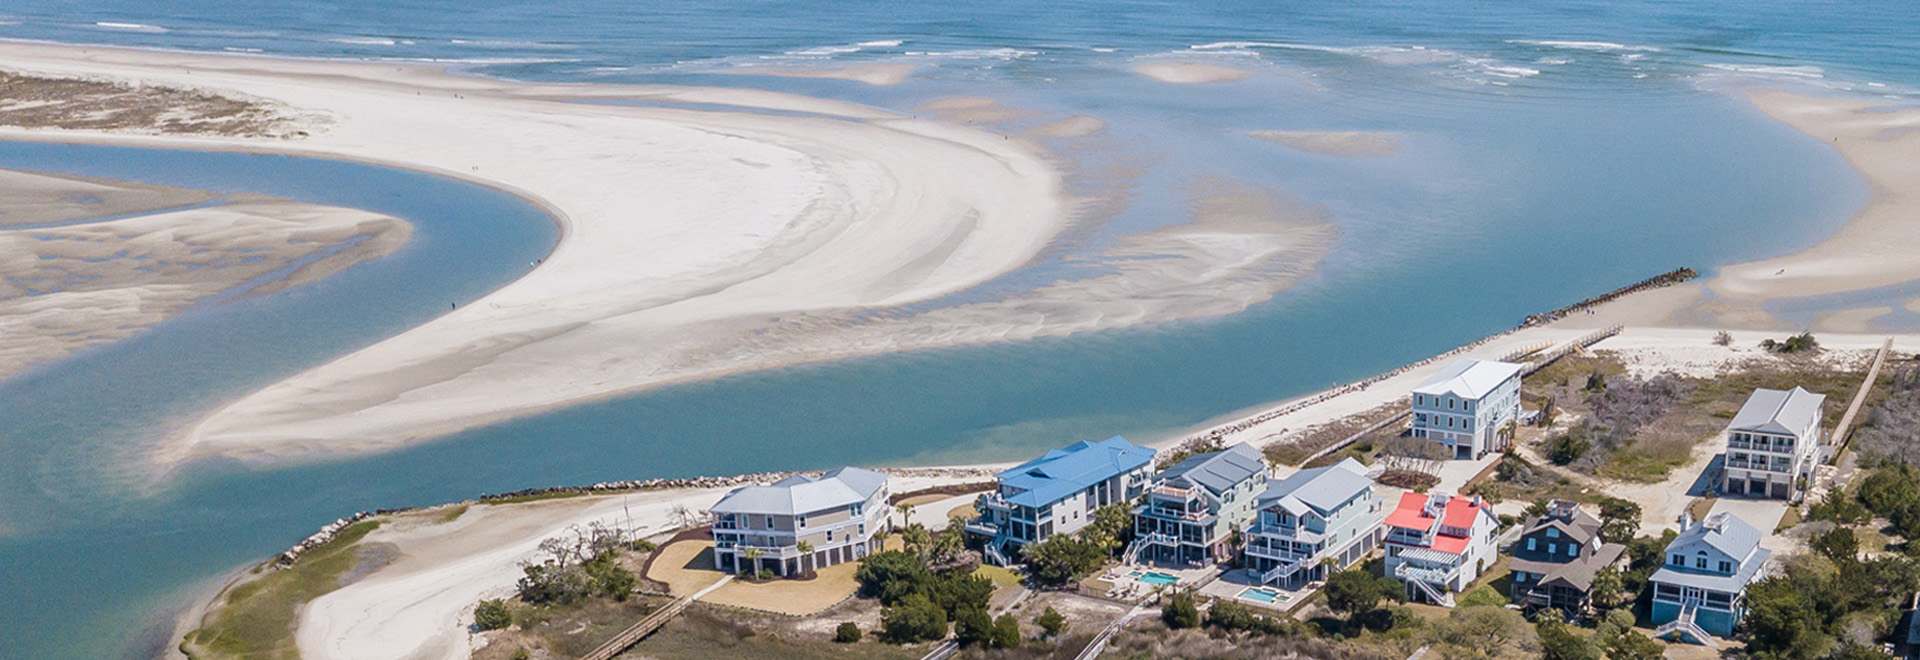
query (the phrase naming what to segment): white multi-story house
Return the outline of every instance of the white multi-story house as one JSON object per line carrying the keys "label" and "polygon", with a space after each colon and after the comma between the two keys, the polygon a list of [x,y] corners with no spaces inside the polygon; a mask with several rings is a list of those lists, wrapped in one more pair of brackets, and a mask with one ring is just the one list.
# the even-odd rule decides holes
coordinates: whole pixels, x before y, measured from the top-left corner
{"label": "white multi-story house", "polygon": [[1461,358],[1450,364],[1437,375],[1412,390],[1410,398],[1413,417],[1411,427],[1413,437],[1432,440],[1444,446],[1452,458],[1475,459],[1505,449],[1512,439],[1508,422],[1517,421],[1520,411],[1519,393],[1523,364]]}
{"label": "white multi-story house", "polygon": [[1117,436],[1101,442],[1081,441],[997,474],[999,490],[982,496],[976,503],[981,515],[965,525],[965,532],[981,541],[986,560],[1003,566],[1019,556],[1019,549],[1057,534],[1073,533],[1090,523],[1097,508],[1112,504],[1129,505],[1150,483],[1154,450],[1136,446]]}
{"label": "white multi-story house", "polygon": [[1759,578],[1771,552],[1758,546],[1764,536],[1758,529],[1723,511],[1696,523],[1683,518],[1680,534],[1666,547],[1664,564],[1647,580],[1653,596],[1650,614],[1658,637],[1682,633],[1696,642],[1711,645],[1716,643],[1707,636],[1729,637],[1747,612],[1744,597],[1747,586]]}
{"label": "white multi-story house", "polygon": [[1185,565],[1199,565],[1229,560],[1234,550],[1230,541],[1233,533],[1248,526],[1254,516],[1256,498],[1267,486],[1268,473],[1263,453],[1244,442],[1220,451],[1195,454],[1167,468],[1156,475],[1143,503],[1134,510],[1134,540],[1125,553],[1126,562],[1145,560]]}
{"label": "white multi-story house", "polygon": [[1722,493],[1796,500],[1802,499],[1815,468],[1825,458],[1821,435],[1821,420],[1825,396],[1797,387],[1789,391],[1756,389],[1729,425]]}
{"label": "white multi-story house", "polygon": [[1422,494],[1409,492],[1404,494],[1385,522],[1386,574],[1406,582],[1409,599],[1422,599],[1451,608],[1455,603],[1453,594],[1463,590],[1497,559],[1495,536],[1499,524],[1489,505],[1480,498],[1441,494]]}
{"label": "white multi-story house", "polygon": [[882,549],[877,535],[887,527],[890,508],[886,474],[845,466],[818,477],[795,475],[769,485],[752,485],[733,490],[712,507],[715,563],[724,571],[731,573],[770,571],[782,577],[859,559]]}
{"label": "white multi-story house", "polygon": [[1359,562],[1381,543],[1384,506],[1364,465],[1348,457],[1333,465],[1301,470],[1271,486],[1258,497],[1259,518],[1246,534],[1246,564],[1257,583],[1295,590]]}

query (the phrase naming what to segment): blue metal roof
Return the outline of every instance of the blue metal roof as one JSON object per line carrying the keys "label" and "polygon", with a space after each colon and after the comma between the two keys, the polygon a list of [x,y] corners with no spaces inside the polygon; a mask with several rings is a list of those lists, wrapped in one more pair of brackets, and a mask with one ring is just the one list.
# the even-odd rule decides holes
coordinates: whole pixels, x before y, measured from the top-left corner
{"label": "blue metal roof", "polygon": [[1063,448],[1050,450],[1043,456],[997,474],[1004,491],[1009,488],[1020,492],[1005,497],[1010,504],[1037,508],[1046,506],[1115,476],[1136,470],[1150,463],[1155,455],[1154,450],[1133,445],[1122,437],[1117,436],[1101,442],[1080,441]]}

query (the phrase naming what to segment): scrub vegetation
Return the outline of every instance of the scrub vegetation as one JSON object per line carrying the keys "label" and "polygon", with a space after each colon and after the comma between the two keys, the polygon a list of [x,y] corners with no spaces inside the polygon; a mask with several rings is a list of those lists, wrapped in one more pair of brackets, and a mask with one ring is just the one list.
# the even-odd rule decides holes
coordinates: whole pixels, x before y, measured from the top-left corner
{"label": "scrub vegetation", "polygon": [[299,657],[292,634],[299,606],[343,586],[349,576],[367,573],[369,563],[381,562],[390,557],[378,547],[363,547],[360,541],[380,525],[378,520],[368,520],[344,528],[330,542],[312,548],[290,567],[279,570],[267,570],[250,579],[227,589],[197,629],[185,635],[179,650],[194,660],[246,659],[251,660],[295,660]]}

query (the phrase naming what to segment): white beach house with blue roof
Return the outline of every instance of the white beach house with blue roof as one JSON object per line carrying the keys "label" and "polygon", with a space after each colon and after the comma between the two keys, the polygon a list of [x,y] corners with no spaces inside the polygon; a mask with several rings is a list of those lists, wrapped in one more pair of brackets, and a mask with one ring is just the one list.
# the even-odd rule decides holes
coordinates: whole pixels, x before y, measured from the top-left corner
{"label": "white beach house with blue roof", "polygon": [[1254,517],[1256,496],[1266,488],[1268,472],[1263,453],[1244,442],[1220,451],[1195,454],[1157,473],[1143,503],[1134,509],[1134,540],[1124,555],[1128,564],[1141,559],[1184,565],[1202,565],[1230,559],[1234,550],[1231,541],[1233,533],[1248,526]]}
{"label": "white beach house with blue roof", "polygon": [[[878,534],[887,528],[891,504],[886,474],[854,467],[843,467],[816,477],[796,474],[769,485],[752,485],[733,490],[712,507],[715,564],[728,573],[768,571],[784,576],[860,559],[881,549]],[[810,551],[802,551],[800,543],[807,543]]]}
{"label": "white beach house with blue roof", "polygon": [[1144,491],[1149,481],[1154,450],[1133,445],[1120,436],[1099,442],[1083,441],[1061,448],[998,474],[998,491],[983,495],[976,504],[982,515],[964,526],[967,533],[982,540],[987,561],[1004,565],[1017,556],[1020,548],[1057,534],[1074,533],[1091,522],[1094,510],[1110,504],[1128,504]]}
{"label": "white beach house with blue roof", "polygon": [[1512,363],[1461,358],[1450,364],[1438,374],[1411,391],[1410,398],[1413,417],[1410,431],[1413,437],[1432,440],[1444,446],[1454,459],[1476,459],[1505,449],[1510,441],[1508,422],[1517,420],[1520,412],[1519,394],[1523,365]]}
{"label": "white beach house with blue roof", "polygon": [[1696,523],[1683,519],[1680,534],[1665,549],[1665,563],[1647,580],[1653,591],[1651,616],[1659,636],[1680,635],[1703,644],[1715,644],[1707,635],[1723,637],[1730,635],[1746,613],[1744,597],[1747,586],[1758,579],[1771,553],[1759,547],[1764,534],[1740,519],[1723,511]]}
{"label": "white beach house with blue roof", "polygon": [[1258,518],[1246,535],[1246,562],[1257,583],[1295,590],[1357,563],[1381,543],[1386,512],[1365,466],[1351,457],[1329,466],[1301,470],[1271,486],[1257,497]]}
{"label": "white beach house with blue roof", "polygon": [[1803,498],[1814,470],[1825,457],[1821,437],[1821,425],[1825,396],[1797,387],[1789,391],[1756,389],[1728,426],[1722,493],[1796,500]]}

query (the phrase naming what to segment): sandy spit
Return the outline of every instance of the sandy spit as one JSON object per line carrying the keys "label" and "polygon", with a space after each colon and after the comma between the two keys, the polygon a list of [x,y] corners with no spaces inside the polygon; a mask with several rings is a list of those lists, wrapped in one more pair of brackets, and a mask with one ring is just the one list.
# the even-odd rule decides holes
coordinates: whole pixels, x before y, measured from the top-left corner
{"label": "sandy spit", "polygon": [[[0,128],[4,137],[312,154],[391,164],[466,178],[521,194],[548,207],[566,228],[556,251],[529,275],[434,321],[234,401],[186,430],[162,461],[215,453],[251,459],[388,448],[509,417],[666,382],[718,374],[696,354],[716,329],[747,329],[777,318],[817,311],[883,307],[932,298],[979,284],[1030,261],[1068,220],[1060,176],[1036,147],[943,121],[908,118],[860,106],[761,91],[535,84],[454,76],[429,66],[307,61],[0,43],[0,67],[34,73],[155,82],[267,99],[321,117],[303,140],[121,134]],[[808,112],[801,116],[577,103],[582,98],[708,103]]]}
{"label": "sandy spit", "polygon": [[1895,109],[1881,102],[1807,96],[1776,91],[1750,93],[1749,99],[1767,114],[1837,149],[1868,185],[1872,197],[1841,230],[1815,246],[1790,255],[1724,267],[1708,287],[1723,296],[1745,299],[1767,299],[1825,294],[1874,288],[1920,279],[1920,260],[1914,248],[1920,245],[1920,156],[1920,108]]}

